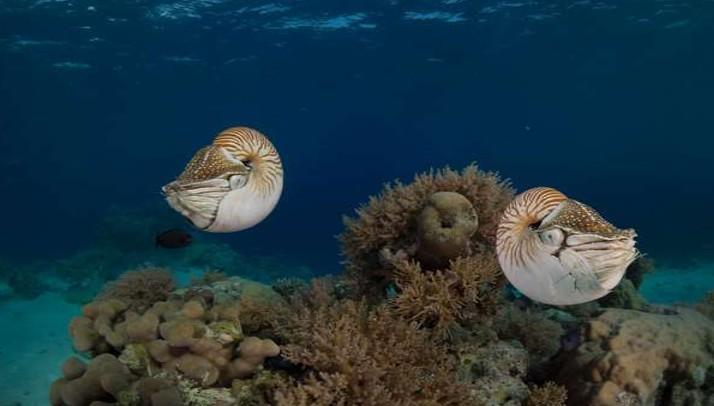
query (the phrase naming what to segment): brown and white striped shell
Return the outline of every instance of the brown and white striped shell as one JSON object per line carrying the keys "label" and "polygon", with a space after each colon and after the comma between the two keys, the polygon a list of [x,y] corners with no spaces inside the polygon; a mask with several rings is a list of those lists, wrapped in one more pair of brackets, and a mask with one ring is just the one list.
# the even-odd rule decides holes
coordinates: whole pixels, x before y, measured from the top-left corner
{"label": "brown and white striped shell", "polygon": [[508,280],[520,291],[531,299],[544,303],[556,305],[569,305],[583,303],[597,299],[610,292],[620,281],[629,265],[638,255],[635,245],[636,234],[633,229],[622,230],[613,226],[589,206],[569,198],[555,189],[543,187],[538,187],[519,194],[504,211],[497,233],[497,251],[500,264]]}
{"label": "brown and white striped shell", "polygon": [[176,180],[166,185],[162,189],[170,206],[190,220],[197,228],[212,232],[230,232],[243,230],[258,224],[270,214],[276,205],[282,192],[284,174],[280,157],[271,142],[262,134],[256,130],[245,127],[234,127],[225,130],[218,134],[211,145],[201,148],[194,156]]}

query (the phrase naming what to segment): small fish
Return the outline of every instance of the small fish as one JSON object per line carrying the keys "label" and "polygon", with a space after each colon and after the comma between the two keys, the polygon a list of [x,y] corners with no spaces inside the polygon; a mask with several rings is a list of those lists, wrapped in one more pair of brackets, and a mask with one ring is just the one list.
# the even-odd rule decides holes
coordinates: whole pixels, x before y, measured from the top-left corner
{"label": "small fish", "polygon": [[160,246],[164,248],[171,249],[182,248],[188,246],[192,241],[192,236],[183,230],[175,228],[167,230],[157,235],[155,239],[155,245]]}
{"label": "small fish", "polygon": [[575,349],[579,346],[582,341],[582,337],[581,332],[579,327],[570,330],[565,333],[561,338],[561,348],[565,351],[571,351]]}

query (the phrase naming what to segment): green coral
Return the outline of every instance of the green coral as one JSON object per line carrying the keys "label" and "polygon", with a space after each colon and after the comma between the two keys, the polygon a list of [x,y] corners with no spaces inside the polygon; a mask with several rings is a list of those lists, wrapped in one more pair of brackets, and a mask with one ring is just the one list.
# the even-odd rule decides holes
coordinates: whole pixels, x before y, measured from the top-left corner
{"label": "green coral", "polygon": [[122,351],[118,359],[130,369],[134,372],[142,372],[146,371],[150,372],[151,364],[151,358],[144,344],[128,344]]}
{"label": "green coral", "polygon": [[217,321],[208,325],[207,337],[212,338],[216,338],[219,342],[226,341],[231,341],[223,339],[226,336],[230,337],[233,341],[241,341],[244,337],[240,322],[236,321]]}

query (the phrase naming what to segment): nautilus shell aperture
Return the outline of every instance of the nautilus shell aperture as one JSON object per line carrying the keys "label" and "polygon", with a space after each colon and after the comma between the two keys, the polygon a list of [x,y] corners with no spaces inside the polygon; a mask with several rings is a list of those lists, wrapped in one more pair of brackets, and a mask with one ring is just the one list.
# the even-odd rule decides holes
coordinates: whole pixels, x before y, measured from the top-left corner
{"label": "nautilus shell aperture", "polygon": [[553,188],[539,187],[527,191],[517,196],[505,210],[497,231],[497,250],[499,261],[508,280],[521,292],[533,300],[552,305],[570,305],[588,302],[606,295],[620,282],[628,266],[636,259],[638,252],[635,247],[636,232],[631,229],[618,229],[608,222],[592,208],[568,197]]}
{"label": "nautilus shell aperture", "polygon": [[162,189],[170,206],[189,220],[198,228],[211,232],[230,232],[243,230],[252,227],[266,218],[276,206],[282,192],[283,184],[283,169],[281,160],[273,144],[262,134],[256,130],[245,127],[233,127],[220,132],[211,144],[198,150],[177,179],[166,185]]}

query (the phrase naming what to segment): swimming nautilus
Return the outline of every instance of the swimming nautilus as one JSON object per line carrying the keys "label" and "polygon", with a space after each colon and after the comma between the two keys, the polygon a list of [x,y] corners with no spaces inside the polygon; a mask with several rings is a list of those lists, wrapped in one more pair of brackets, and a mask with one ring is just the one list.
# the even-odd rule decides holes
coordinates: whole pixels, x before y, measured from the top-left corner
{"label": "swimming nautilus", "polygon": [[230,232],[243,230],[258,224],[270,214],[279,200],[283,186],[283,169],[280,157],[271,142],[261,132],[245,127],[233,127],[220,132],[211,144],[197,151],[178,178],[162,188],[169,205],[193,223],[197,227],[208,232]]}
{"label": "swimming nautilus", "polygon": [[584,303],[600,298],[610,292],[621,280],[627,268],[639,256],[635,244],[636,232],[631,229],[618,229],[608,222],[592,208],[568,197],[553,188],[538,187],[527,191],[517,196],[504,211],[497,232],[497,252],[499,261],[508,280],[522,293],[533,300],[552,305],[568,305]]}

